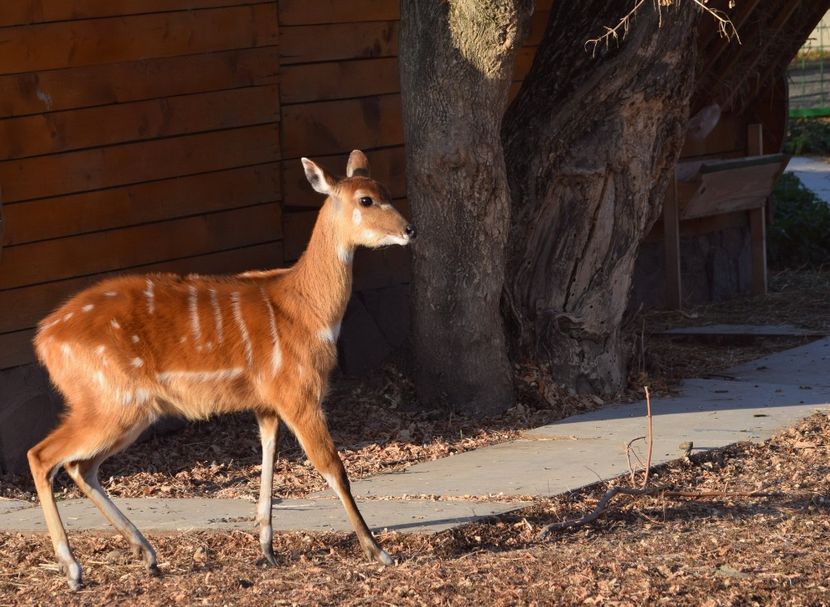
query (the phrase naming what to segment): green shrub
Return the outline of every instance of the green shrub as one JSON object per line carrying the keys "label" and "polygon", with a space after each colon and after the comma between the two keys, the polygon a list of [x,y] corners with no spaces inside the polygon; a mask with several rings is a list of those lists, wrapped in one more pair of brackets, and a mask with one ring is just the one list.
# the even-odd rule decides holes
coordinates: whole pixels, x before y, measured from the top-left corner
{"label": "green shrub", "polygon": [[817,267],[823,264],[830,264],[830,206],[805,187],[795,175],[786,172],[780,177],[773,190],[773,220],[768,230],[767,238],[769,263],[772,267],[779,268]]}
{"label": "green shrub", "polygon": [[795,155],[806,154],[830,155],[830,122],[818,119],[791,119],[789,125],[788,133],[784,145],[784,152]]}

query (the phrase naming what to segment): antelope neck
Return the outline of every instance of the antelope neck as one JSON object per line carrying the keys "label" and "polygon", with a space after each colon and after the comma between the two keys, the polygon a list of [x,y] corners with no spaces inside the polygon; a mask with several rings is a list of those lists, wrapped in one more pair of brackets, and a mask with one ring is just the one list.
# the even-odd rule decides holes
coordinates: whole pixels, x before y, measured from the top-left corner
{"label": "antelope neck", "polygon": [[290,272],[287,280],[296,291],[311,312],[326,326],[333,326],[341,321],[351,292],[352,282],[352,268],[351,257],[355,248],[339,235],[338,225],[331,199],[327,199],[319,214],[310,238],[307,248]]}

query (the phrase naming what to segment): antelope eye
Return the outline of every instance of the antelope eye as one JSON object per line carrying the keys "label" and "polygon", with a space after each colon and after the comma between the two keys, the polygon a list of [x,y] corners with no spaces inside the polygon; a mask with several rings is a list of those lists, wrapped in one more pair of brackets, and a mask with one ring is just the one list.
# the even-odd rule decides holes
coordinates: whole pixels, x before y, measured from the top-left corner
{"label": "antelope eye", "polygon": [[364,207],[368,207],[372,205],[374,203],[373,202],[372,198],[368,197],[361,197],[359,200],[360,204]]}

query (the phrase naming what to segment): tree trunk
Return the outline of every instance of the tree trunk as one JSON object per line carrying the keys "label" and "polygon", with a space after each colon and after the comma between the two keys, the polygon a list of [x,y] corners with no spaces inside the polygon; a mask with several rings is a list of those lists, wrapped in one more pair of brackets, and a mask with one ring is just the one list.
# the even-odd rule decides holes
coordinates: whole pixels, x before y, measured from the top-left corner
{"label": "tree trunk", "polygon": [[506,105],[515,50],[522,39],[532,8],[531,0],[409,0],[401,3],[400,64],[406,146],[408,195],[419,236],[413,247],[413,317],[416,382],[419,401],[429,404],[440,403],[476,416],[498,413],[513,404],[512,381],[499,305],[504,276],[504,253],[509,221],[509,193],[499,129]]}
{"label": "tree trunk", "polygon": [[515,102],[508,109],[502,130],[513,203],[508,249],[505,311],[515,325],[516,345],[523,354],[550,361],[556,379],[580,392],[612,395],[625,385],[626,359],[620,337],[620,325],[626,307],[638,245],[660,214],[662,201],[684,138],[695,60],[696,12],[689,1],[677,2],[658,15],[656,6],[648,2],[632,22],[626,38],[597,46],[595,58],[582,43],[616,24],[626,9],[615,3],[593,0],[585,2],[554,2],[549,24],[530,72]]}

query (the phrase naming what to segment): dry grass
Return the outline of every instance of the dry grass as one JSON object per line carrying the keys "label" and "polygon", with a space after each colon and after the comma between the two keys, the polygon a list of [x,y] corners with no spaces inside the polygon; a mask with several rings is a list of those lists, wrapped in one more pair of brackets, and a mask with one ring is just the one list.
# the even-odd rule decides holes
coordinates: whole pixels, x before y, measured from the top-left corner
{"label": "dry grass", "polygon": [[538,543],[537,532],[544,524],[578,515],[593,507],[606,485],[538,502],[532,508],[431,536],[384,534],[380,541],[400,562],[386,569],[363,560],[351,534],[279,533],[274,542],[280,565],[276,569],[264,567],[259,558],[256,535],[247,532],[199,533],[151,536],[160,556],[162,578],[147,578],[141,565],[127,555],[123,540],[109,535],[85,533],[73,536],[75,551],[86,567],[86,589],[70,595],[55,567],[48,538],[44,535],[0,534],[0,605],[173,605],[446,605],[653,604],[682,605],[830,605],[830,564],[826,558],[830,539],[830,415],[818,414],[761,445],[745,443],[659,468],[653,474],[662,483],[696,489],[759,489],[791,493],[786,498],[709,501],[620,500],[598,523]]}

